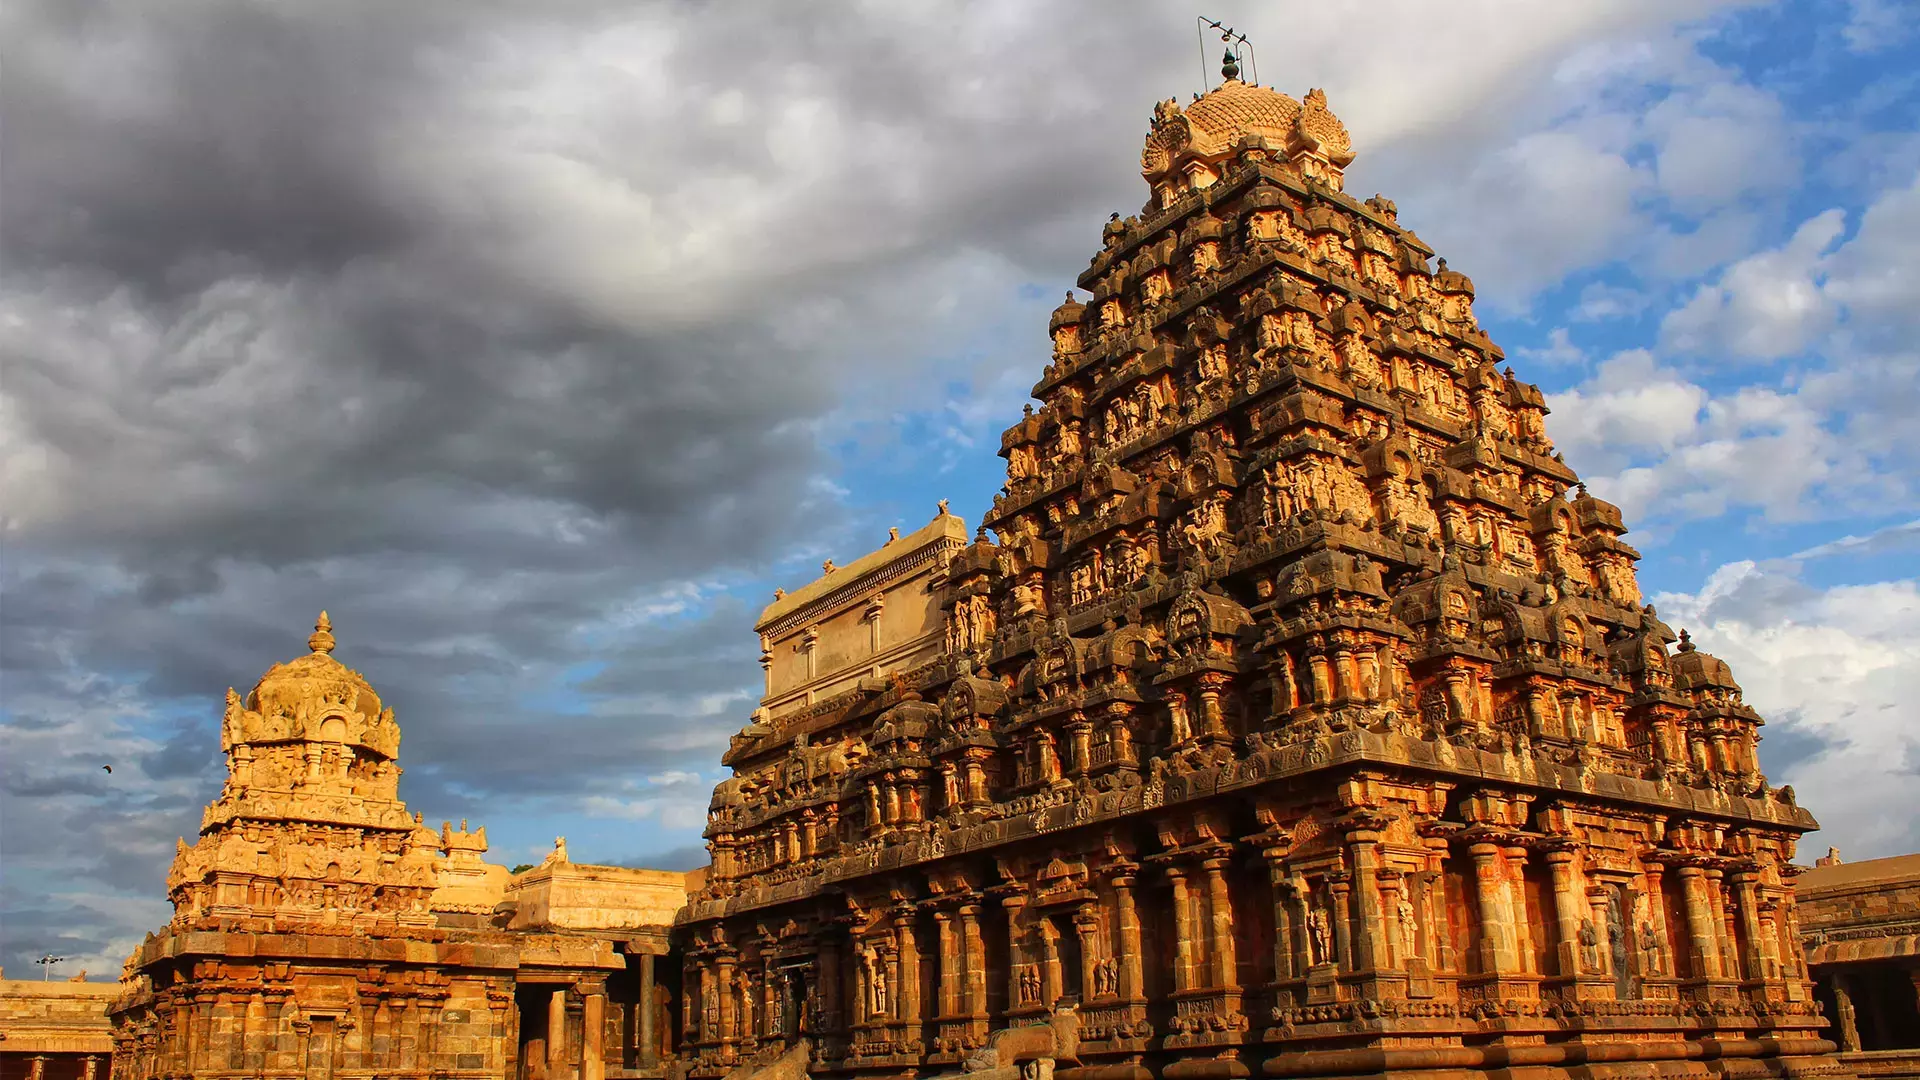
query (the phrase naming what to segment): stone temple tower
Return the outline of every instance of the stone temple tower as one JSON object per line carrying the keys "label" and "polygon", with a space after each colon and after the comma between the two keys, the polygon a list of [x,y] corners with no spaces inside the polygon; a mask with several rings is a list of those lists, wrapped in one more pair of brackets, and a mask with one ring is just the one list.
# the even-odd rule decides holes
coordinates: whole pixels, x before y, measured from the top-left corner
{"label": "stone temple tower", "polygon": [[[1314,1076],[1779,1076],[1835,1074],[1796,935],[1788,859],[1813,818],[1759,773],[1756,716],[1724,663],[1692,648],[1642,602],[1619,509],[1587,493],[1547,439],[1542,393],[1516,377],[1473,317],[1474,287],[1399,221],[1392,201],[1343,193],[1350,138],[1317,89],[1300,100],[1232,77],[1193,104],[1156,107],[1141,162],[1151,196],[1140,215],[1107,222],[1099,251],[1051,322],[1052,349],[1027,414],[1004,434],[1007,483],[974,542],[889,548],[779,600],[761,624],[771,673],[807,660],[805,695],[770,677],[768,702],[731,744],[708,824],[715,869],[683,915],[686,1056],[696,1078],[788,1053],[817,1076],[1030,1070],[1076,1080]],[[832,626],[924,596],[945,635],[924,648]]]}
{"label": "stone temple tower", "polygon": [[400,729],[367,680],[332,656],[336,639],[323,612],[302,656],[271,667],[244,697],[229,689],[220,737],[229,768],[222,792],[206,809],[196,843],[181,842],[167,880],[175,916],[131,955],[110,1014],[114,1029],[113,1080],[179,1077],[210,1078],[452,1077],[599,1080],[626,1058],[659,1076],[655,1053],[638,1054],[639,1000],[653,989],[634,985],[628,960],[650,973],[653,954],[666,952],[663,927],[631,925],[614,935],[590,919],[562,931],[513,911],[514,886],[538,876],[545,884],[566,871],[563,852],[511,884],[506,869],[484,863],[485,832],[428,828],[398,797]]}

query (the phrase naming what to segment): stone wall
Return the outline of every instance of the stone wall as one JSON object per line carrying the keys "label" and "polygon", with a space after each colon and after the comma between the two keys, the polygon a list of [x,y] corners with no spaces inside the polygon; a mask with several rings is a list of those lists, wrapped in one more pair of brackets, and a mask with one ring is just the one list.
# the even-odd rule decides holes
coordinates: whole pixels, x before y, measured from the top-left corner
{"label": "stone wall", "polygon": [[114,983],[0,979],[0,1080],[90,1080],[107,1077],[113,1041],[105,1007],[119,988]]}

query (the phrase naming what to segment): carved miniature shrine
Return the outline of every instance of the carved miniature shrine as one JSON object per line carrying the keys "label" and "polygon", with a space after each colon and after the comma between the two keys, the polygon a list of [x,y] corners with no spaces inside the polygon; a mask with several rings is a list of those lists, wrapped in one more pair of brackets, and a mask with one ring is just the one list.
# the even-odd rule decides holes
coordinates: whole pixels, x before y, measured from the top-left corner
{"label": "carved miniature shrine", "polygon": [[1392,201],[1343,194],[1349,136],[1318,90],[1300,100],[1230,77],[1186,107],[1158,105],[1141,162],[1152,196],[1140,216],[1108,221],[1102,247],[1050,324],[1054,350],[1026,415],[1004,434],[1008,483],[973,542],[945,509],[929,528],[775,602],[760,626],[769,672],[767,705],[732,742],[709,820],[712,874],[682,915],[684,1060],[696,1078],[804,1051],[812,1074],[930,1074],[1044,1061],[1074,1080],[1369,1074],[1460,1076],[1527,1067],[1535,1076],[1826,1075],[1838,1071],[1810,990],[1784,867],[1813,818],[1758,771],[1756,716],[1725,664],[1695,649],[1642,602],[1619,509],[1587,493],[1547,440],[1542,392],[1516,378],[1473,318],[1474,287],[1398,221]]}

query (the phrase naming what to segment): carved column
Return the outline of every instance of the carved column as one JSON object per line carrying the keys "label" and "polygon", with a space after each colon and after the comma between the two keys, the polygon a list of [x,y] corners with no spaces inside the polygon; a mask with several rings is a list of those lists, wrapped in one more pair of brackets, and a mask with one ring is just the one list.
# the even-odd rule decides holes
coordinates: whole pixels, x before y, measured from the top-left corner
{"label": "carved column", "polygon": [[970,1018],[983,1021],[987,1018],[986,964],[984,947],[978,924],[978,905],[968,902],[960,907],[960,926],[961,948],[964,955],[965,981],[965,1010]]}
{"label": "carved column", "polygon": [[1676,870],[1683,889],[1690,942],[1690,955],[1694,977],[1713,979],[1721,978],[1721,969],[1705,870],[1697,866],[1683,866]]}
{"label": "carved column", "polygon": [[1351,972],[1356,971],[1351,928],[1353,920],[1352,885],[1348,873],[1336,872],[1327,875],[1333,902],[1332,920],[1335,954],[1341,972]]}
{"label": "carved column", "polygon": [[28,1076],[28,1080],[44,1080],[46,1063],[47,1059],[45,1055],[34,1055],[30,1060]]}
{"label": "carved column", "polygon": [[1582,916],[1575,867],[1577,852],[1569,848],[1558,848],[1548,852],[1546,856],[1552,885],[1556,927],[1555,953],[1557,974],[1568,977],[1577,976],[1582,970],[1580,954],[1579,929]]}
{"label": "carved column", "polygon": [[1834,1019],[1834,1036],[1842,1052],[1857,1053],[1861,1048],[1857,1024],[1856,1010],[1849,993],[1848,978],[1837,970],[1831,978],[1836,1004],[1837,1015]]}
{"label": "carved column", "polygon": [[549,1077],[563,1077],[567,1063],[566,1011],[567,999],[567,986],[556,986],[549,998],[547,1025],[548,1029],[547,1068]]}
{"label": "carved column", "polygon": [[898,958],[898,977],[893,991],[898,1010],[898,1019],[908,1025],[908,1038],[919,1038],[922,1019],[920,995],[919,955],[915,932],[912,921],[912,910],[896,912],[895,921]]}
{"label": "carved column", "polygon": [[1183,992],[1193,987],[1193,930],[1189,891],[1184,871],[1170,867],[1167,872],[1172,888],[1176,938],[1173,971],[1174,992]]}
{"label": "carved column", "polygon": [[1129,874],[1113,878],[1116,903],[1117,942],[1119,951],[1118,976],[1119,985],[1118,992],[1122,999],[1130,1002],[1141,1000],[1143,987],[1141,930],[1132,889],[1136,879]]}
{"label": "carved column", "polygon": [[933,916],[936,925],[937,939],[939,983],[938,1018],[945,1019],[957,1016],[961,1010],[959,1003],[963,973],[961,969],[958,938],[951,914],[945,911],[934,911]]}
{"label": "carved column", "polygon": [[1605,888],[1596,886],[1588,889],[1587,900],[1596,941],[1592,965],[1595,974],[1611,978],[1616,974],[1612,969],[1611,951],[1608,947],[1608,922],[1609,894]]}
{"label": "carved column", "polygon": [[1380,833],[1373,827],[1354,829],[1348,833],[1348,848],[1353,868],[1353,912],[1357,940],[1355,944],[1355,970],[1375,970],[1385,966],[1385,926],[1378,887]]}
{"label": "carved column", "polygon": [[1658,977],[1671,976],[1674,972],[1670,959],[1671,945],[1670,933],[1666,920],[1666,907],[1662,883],[1665,868],[1659,863],[1643,863],[1647,908],[1647,923],[1653,934],[1655,948],[1651,957],[1647,956],[1644,943],[1640,941],[1640,928],[1635,928],[1637,951],[1641,957],[1644,975]]}
{"label": "carved column", "polygon": [[734,1005],[734,961],[731,956],[722,955],[716,958],[715,965],[717,1003],[718,1041],[724,1046],[730,1046],[737,1032]]}
{"label": "carved column", "polygon": [[1295,978],[1295,934],[1293,908],[1296,901],[1292,894],[1292,886],[1279,848],[1268,848],[1262,852],[1267,861],[1273,902],[1274,937],[1273,942],[1275,979],[1282,982]]}
{"label": "carved column", "polygon": [[1233,916],[1227,882],[1224,872],[1229,860],[1223,857],[1208,858],[1203,864],[1207,878],[1210,941],[1208,950],[1211,963],[1211,982],[1214,989],[1231,989],[1237,987],[1237,975],[1233,929]]}
{"label": "carved column", "polygon": [[1518,846],[1509,846],[1504,852],[1508,875],[1508,890],[1515,937],[1515,949],[1520,971],[1529,974],[1538,974],[1538,965],[1533,946],[1533,930],[1528,910],[1525,876],[1528,849]]}
{"label": "carved column", "polygon": [[1731,885],[1733,907],[1746,943],[1745,953],[1741,958],[1748,979],[1761,979],[1767,977],[1764,949],[1764,937],[1759,920],[1757,889],[1758,870],[1744,869],[1733,874]]}
{"label": "carved column", "polygon": [[1518,970],[1513,940],[1511,917],[1506,904],[1506,876],[1500,864],[1501,850],[1497,844],[1479,841],[1468,848],[1475,867],[1476,898],[1480,920],[1480,954],[1482,971],[1491,974],[1509,974]]}
{"label": "carved column", "polygon": [[606,995],[597,991],[586,994],[583,1006],[583,1027],[581,1053],[581,1080],[605,1080],[604,1051],[605,1013]]}
{"label": "carved column", "polygon": [[1740,957],[1734,947],[1730,921],[1731,914],[1724,876],[1721,870],[1709,868],[1706,872],[1708,903],[1715,943],[1720,957],[1720,967],[1723,977],[1736,980],[1742,978]]}
{"label": "carved column", "polygon": [[1071,754],[1073,758],[1071,775],[1079,777],[1088,775],[1091,769],[1091,744],[1090,740],[1092,725],[1082,714],[1075,713],[1072,719],[1066,726]]}
{"label": "carved column", "polygon": [[638,963],[639,991],[639,1004],[637,1009],[638,1047],[638,1064],[643,1068],[650,1068],[655,1065],[657,1038],[654,1030],[655,1020],[654,1012],[655,958],[653,954],[643,952],[632,958]]}

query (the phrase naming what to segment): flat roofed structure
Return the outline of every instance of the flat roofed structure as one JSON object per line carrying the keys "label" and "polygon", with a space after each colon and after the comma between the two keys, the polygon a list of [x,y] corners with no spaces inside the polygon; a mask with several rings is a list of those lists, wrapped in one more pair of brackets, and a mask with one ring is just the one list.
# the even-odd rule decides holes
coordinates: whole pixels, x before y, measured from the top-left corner
{"label": "flat roofed structure", "polygon": [[75,981],[20,980],[0,978],[0,1080],[107,1080],[112,1050],[112,1031],[105,1008],[119,989],[116,983],[84,981],[85,972]]}
{"label": "flat roofed structure", "polygon": [[856,688],[861,679],[926,664],[941,653],[944,618],[939,602],[937,574],[947,559],[967,545],[966,523],[948,511],[943,500],[933,520],[908,536],[895,535],[877,549],[842,567],[826,562],[823,575],[791,593],[780,592],[756,621],[766,678],[761,718],[780,717]]}
{"label": "flat roofed structure", "polygon": [[1920,853],[1848,863],[1832,851],[1794,881],[1801,937],[1823,1009],[1834,1024],[1832,1034],[1843,1050],[1842,1060],[1863,1078],[1920,1077]]}

